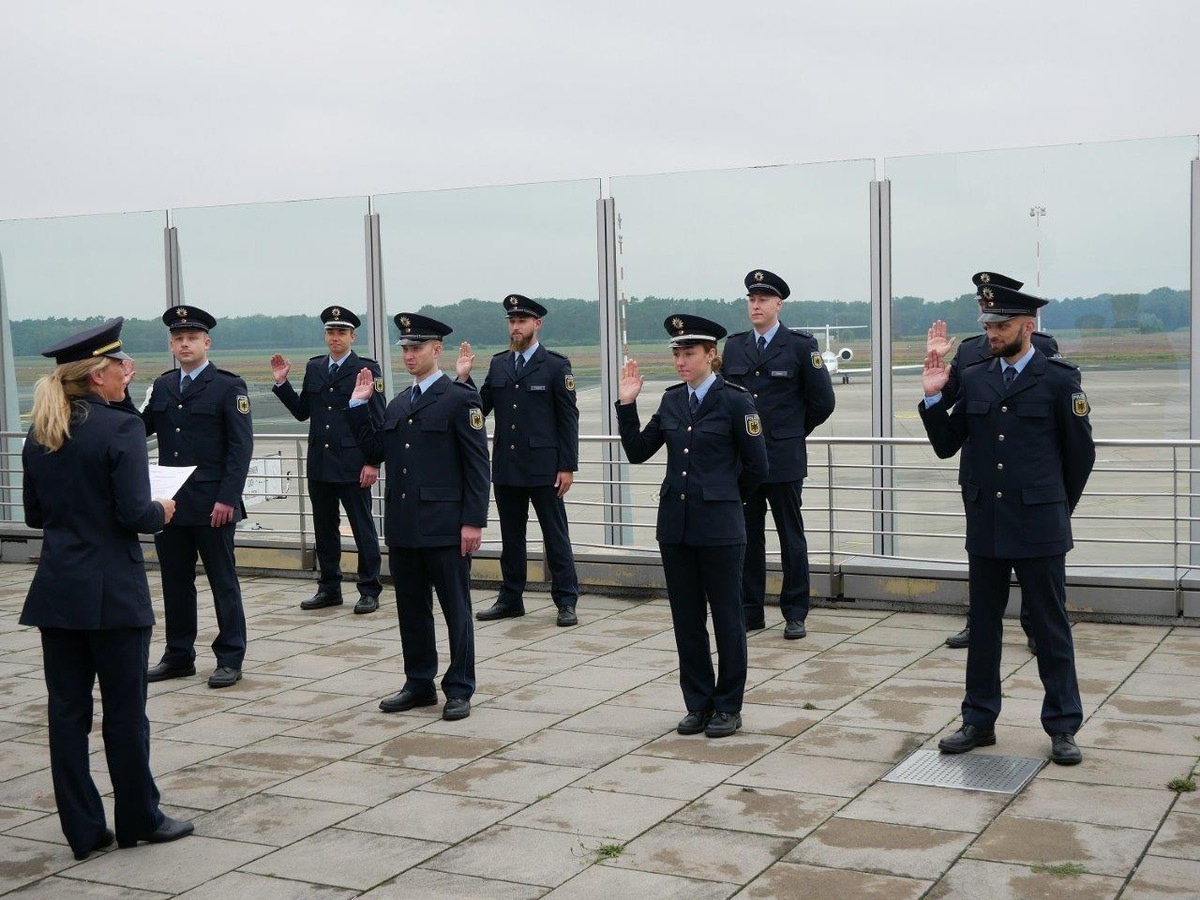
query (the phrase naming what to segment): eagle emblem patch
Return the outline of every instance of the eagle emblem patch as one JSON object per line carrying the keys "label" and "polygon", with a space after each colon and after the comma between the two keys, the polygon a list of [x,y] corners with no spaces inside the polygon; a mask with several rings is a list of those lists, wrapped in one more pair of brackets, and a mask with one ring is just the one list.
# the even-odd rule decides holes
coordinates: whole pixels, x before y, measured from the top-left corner
{"label": "eagle emblem patch", "polygon": [[250,412],[250,403],[248,395],[237,395],[236,400],[236,407],[239,413],[247,416]]}
{"label": "eagle emblem patch", "polygon": [[574,392],[576,388],[574,379],[572,374],[568,373],[565,377],[565,384],[567,391]]}
{"label": "eagle emblem patch", "polygon": [[375,391],[382,394],[384,391],[384,381],[381,376],[374,378],[373,382]]}
{"label": "eagle emblem patch", "polygon": [[470,408],[469,413],[469,423],[471,427],[476,430],[482,430],[484,425],[484,417],[481,408]]}
{"label": "eagle emblem patch", "polygon": [[1081,417],[1088,415],[1090,411],[1090,405],[1084,392],[1080,392],[1072,394],[1072,407],[1074,415]]}
{"label": "eagle emblem patch", "polygon": [[811,362],[814,369],[821,369],[825,363],[820,352],[813,352],[811,355]]}
{"label": "eagle emblem patch", "polygon": [[745,424],[746,432],[749,436],[756,437],[762,433],[760,416],[756,413],[745,416]]}

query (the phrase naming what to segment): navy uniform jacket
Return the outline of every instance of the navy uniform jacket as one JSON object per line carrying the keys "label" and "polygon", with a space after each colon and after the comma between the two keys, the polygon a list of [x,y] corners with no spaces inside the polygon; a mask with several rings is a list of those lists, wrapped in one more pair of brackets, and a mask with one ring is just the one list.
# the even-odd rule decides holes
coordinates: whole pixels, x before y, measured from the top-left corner
{"label": "navy uniform jacket", "polygon": [[539,344],[518,378],[514,374],[513,351],[507,350],[494,356],[480,393],[484,415],[494,411],[494,427],[492,457],[492,479],[496,484],[518,486],[546,486],[554,484],[558,472],[578,470],[579,418],[571,366],[568,358]]}
{"label": "navy uniform jacket", "polygon": [[71,437],[59,451],[50,454],[30,436],[22,451],[25,522],[29,527],[44,529],[42,554],[20,618],[21,625],[74,629],[103,629],[153,626],[154,618],[138,533],[153,533],[163,529],[164,508],[151,500],[144,429],[136,413],[110,406],[98,397],[87,397],[87,419],[72,419]]}
{"label": "navy uniform jacket", "polygon": [[659,543],[704,546],[745,544],[746,534],[742,503],[768,475],[767,450],[755,405],[748,392],[717,377],[701,403],[694,421],[689,416],[686,384],[681,382],[666,389],[658,411],[642,431],[635,404],[616,404],[619,431],[625,452],[631,463],[643,463],[665,444],[668,450],[666,474],[660,489],[656,536]]}
{"label": "navy uniform jacket", "polygon": [[756,346],[757,336],[753,330],[732,334],[724,344],[722,372],[727,380],[748,390],[761,417],[770,465],[767,483],[799,481],[807,476],[807,454],[805,437],[830,417],[835,407],[834,390],[816,339],[807,332],[792,330],[781,324],[760,360]]}
{"label": "navy uniform jacket", "polygon": [[371,419],[367,404],[350,408],[347,415],[368,463],[386,462],[385,541],[389,547],[422,548],[460,545],[462,525],[486,526],[489,497],[488,455],[480,397],[473,388],[442,376],[412,406],[408,389],[389,402],[380,425]]}
{"label": "navy uniform jacket", "polygon": [[962,369],[959,401],[948,414],[945,401],[928,408],[920,401],[918,409],[933,447],[939,458],[947,458],[969,444],[970,456],[962,487],[966,518],[966,549],[970,554],[1003,559],[1039,557],[1063,554],[1073,546],[1069,519],[1081,496],[1096,458],[1087,405],[1078,369],[1072,363],[1036,352],[1006,394],[998,358]]}
{"label": "navy uniform jacket", "polygon": [[368,408],[377,421],[381,420],[385,406],[381,371],[378,363],[371,359],[359,356],[352,351],[342,362],[334,378],[328,377],[329,358],[327,354],[311,358],[307,365],[300,394],[287,382],[272,389],[275,394],[299,422],[311,419],[308,444],[307,475],[313,481],[358,483],[365,460],[345,415],[358,373],[364,367],[374,376],[376,390],[368,404]]}
{"label": "navy uniform jacket", "polygon": [[150,398],[142,414],[146,435],[158,434],[159,464],[166,466],[198,466],[175,497],[177,507],[171,525],[188,526],[208,524],[215,501],[234,507],[234,523],[244,516],[241,499],[252,453],[252,426],[248,393],[244,380],[209,363],[181,398],[179,389],[180,373],[177,369],[165,372],[155,380]]}

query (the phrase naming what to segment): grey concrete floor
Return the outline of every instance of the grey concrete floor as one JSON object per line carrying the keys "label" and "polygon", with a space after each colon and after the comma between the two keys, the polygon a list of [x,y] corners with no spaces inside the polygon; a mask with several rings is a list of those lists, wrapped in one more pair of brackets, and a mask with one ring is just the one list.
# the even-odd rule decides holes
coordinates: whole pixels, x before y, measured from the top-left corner
{"label": "grey concrete floor", "polygon": [[[38,634],[16,623],[33,567],[5,564],[0,576],[0,895],[27,898],[505,898],[1012,898],[1197,897],[1200,893],[1200,794],[1169,791],[1169,780],[1194,774],[1200,754],[1200,630],[1085,623],[1074,626],[1086,721],[1078,736],[1086,760],[1072,769],[1047,764],[1017,796],[882,782],[895,763],[956,727],[966,653],[941,646],[962,621],[947,616],[816,608],[804,641],[784,642],[779,621],[750,637],[750,675],[742,733],[720,741],[674,734],[682,709],[667,605],[591,595],[581,597],[579,627],[558,629],[546,594],[527,596],[528,616],[477,627],[478,691],[468,720],[443,723],[436,707],[385,716],[376,703],[403,684],[394,601],[388,593],[378,614],[353,616],[350,605],[309,614],[297,609],[313,583],[260,577],[243,580],[250,639],[245,680],[229,690],[209,690],[212,599],[202,592],[198,676],[149,686],[153,766],[167,812],[196,821],[196,834],[177,843],[101,852],[75,863],[60,832],[48,766],[45,700]],[[1009,630],[1003,666],[1005,700],[996,746],[979,752],[1045,758],[1050,747],[1038,723],[1041,683],[1018,629]],[[111,796],[96,722],[92,769],[111,811]],[[161,651],[161,602],[151,573],[160,619],[151,661]],[[489,606],[495,594],[479,591],[475,607]]]}

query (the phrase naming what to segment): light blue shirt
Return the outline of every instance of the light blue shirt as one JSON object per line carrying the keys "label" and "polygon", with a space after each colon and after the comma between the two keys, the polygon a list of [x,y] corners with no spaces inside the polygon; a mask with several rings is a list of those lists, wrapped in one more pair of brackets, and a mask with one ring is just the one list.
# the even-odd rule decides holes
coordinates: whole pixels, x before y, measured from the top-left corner
{"label": "light blue shirt", "polygon": [[335,364],[340,365],[348,358],[352,351],[347,351],[341,358],[335,359],[330,354],[328,357],[328,361],[326,367],[328,372],[329,367]]}
{"label": "light blue shirt", "polygon": [[765,332],[760,334],[755,329],[756,337],[755,343],[757,347],[757,337],[763,337],[767,341],[765,346],[769,346],[770,343],[778,330],[781,326],[781,322],[777,320],[774,326],[773,326]]}
{"label": "light blue shirt", "polygon": [[512,359],[514,365],[518,356],[524,357],[524,365],[527,365],[540,345],[538,341],[535,340],[531,346],[523,353],[514,352]]}
{"label": "light blue shirt", "polygon": [[716,373],[710,373],[707,379],[697,388],[693,389],[689,383],[688,390],[689,396],[688,401],[690,406],[692,394],[698,397],[698,403],[702,404],[708,391],[716,379]]}
{"label": "light blue shirt", "polygon": [[209,361],[205,360],[204,362],[190,373],[184,373],[182,369],[180,371],[180,390],[183,391],[182,378],[189,375],[193,383],[198,379],[201,372],[209,365]]}

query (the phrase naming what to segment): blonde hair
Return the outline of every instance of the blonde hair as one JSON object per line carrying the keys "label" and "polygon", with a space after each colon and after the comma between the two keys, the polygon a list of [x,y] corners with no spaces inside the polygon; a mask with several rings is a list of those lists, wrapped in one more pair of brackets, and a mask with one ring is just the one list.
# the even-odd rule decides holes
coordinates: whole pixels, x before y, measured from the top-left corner
{"label": "blonde hair", "polygon": [[50,452],[58,451],[71,436],[70,429],[73,420],[82,421],[87,417],[87,405],[81,399],[97,392],[90,375],[104,369],[112,360],[107,357],[101,357],[60,364],[48,375],[42,377],[35,383],[30,436]]}

